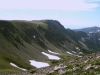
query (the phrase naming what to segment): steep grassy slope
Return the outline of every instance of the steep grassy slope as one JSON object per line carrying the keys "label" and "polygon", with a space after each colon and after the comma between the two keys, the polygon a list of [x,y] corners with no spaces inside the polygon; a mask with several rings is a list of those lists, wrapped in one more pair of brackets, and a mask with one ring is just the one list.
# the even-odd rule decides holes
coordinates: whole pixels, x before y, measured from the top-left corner
{"label": "steep grassy slope", "polygon": [[[13,63],[22,68],[27,69],[33,69],[34,67],[30,65],[30,64],[29,60],[46,61],[48,61],[48,58],[40,52],[44,52],[49,53],[48,50],[48,49],[59,53],[63,55],[63,54],[67,54],[66,51],[72,51],[72,50],[76,51],[77,55],[80,51],[86,52],[87,50],[75,41],[68,36],[66,32],[66,29],[57,21],[53,20],[49,20],[31,21],[7,21],[1,20],[0,23],[0,70],[19,70],[16,68],[11,66],[10,63]],[[80,50],[76,49],[76,47],[80,48]]]}

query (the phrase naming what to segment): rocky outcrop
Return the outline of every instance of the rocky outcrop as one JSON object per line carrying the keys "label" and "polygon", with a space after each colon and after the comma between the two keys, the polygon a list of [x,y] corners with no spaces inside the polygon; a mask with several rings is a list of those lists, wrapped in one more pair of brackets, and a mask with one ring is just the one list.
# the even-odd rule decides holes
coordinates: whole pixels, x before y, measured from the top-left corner
{"label": "rocky outcrop", "polygon": [[[64,74],[68,75],[69,73],[73,73],[77,74],[78,72],[82,71],[82,75],[85,74],[90,74],[90,71],[93,71],[94,74],[99,74],[98,69],[100,68],[100,62],[97,61],[100,60],[100,58],[97,57],[100,56],[100,53],[94,54],[96,53],[93,54],[84,56],[80,58],[81,57],[77,58],[76,58],[72,60],[71,60],[68,62],[66,62],[66,61],[57,65],[51,67],[47,67],[36,70],[38,71],[33,75],[37,74],[35,75],[42,75],[40,74],[47,75],[52,75],[56,73],[58,75],[64,75]],[[96,72],[93,70],[97,70]]]}

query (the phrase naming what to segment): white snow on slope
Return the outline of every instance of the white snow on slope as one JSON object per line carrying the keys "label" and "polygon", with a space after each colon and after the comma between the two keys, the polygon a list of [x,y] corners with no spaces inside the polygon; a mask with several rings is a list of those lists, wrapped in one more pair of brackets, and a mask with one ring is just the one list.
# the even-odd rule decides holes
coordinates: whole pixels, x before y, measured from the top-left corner
{"label": "white snow on slope", "polygon": [[74,55],[78,57],[83,57],[79,55],[78,55]]}
{"label": "white snow on slope", "polygon": [[79,52],[79,54],[84,54],[81,52]]}
{"label": "white snow on slope", "polygon": [[97,31],[100,32],[100,30]]}
{"label": "white snow on slope", "polygon": [[24,71],[26,71],[26,69],[21,68],[14,64],[15,63],[10,63],[10,65],[11,65]]}
{"label": "white snow on slope", "polygon": [[75,53],[77,52],[73,51],[71,52]]}
{"label": "white snow on slope", "polygon": [[95,32],[89,32],[90,34]]}
{"label": "white snow on slope", "polygon": [[43,54],[49,58],[50,59],[57,60],[59,60],[62,59],[57,56],[51,55],[44,52],[41,53]]}
{"label": "white snow on slope", "polygon": [[55,52],[54,52],[50,50],[48,50],[50,53],[55,54],[60,54]]}
{"label": "white snow on slope", "polygon": [[35,34],[33,37],[34,38],[36,38]]}
{"label": "white snow on slope", "polygon": [[67,51],[67,53],[78,57],[82,57],[83,56],[73,54],[73,53]]}
{"label": "white snow on slope", "polygon": [[48,63],[40,62],[38,62],[34,60],[29,60],[31,63],[31,65],[37,67],[35,68],[40,68],[50,66]]}
{"label": "white snow on slope", "polygon": [[75,55],[73,54],[72,53],[67,51],[68,54]]}
{"label": "white snow on slope", "polygon": [[80,51],[80,48],[78,47],[76,47],[74,48]]}

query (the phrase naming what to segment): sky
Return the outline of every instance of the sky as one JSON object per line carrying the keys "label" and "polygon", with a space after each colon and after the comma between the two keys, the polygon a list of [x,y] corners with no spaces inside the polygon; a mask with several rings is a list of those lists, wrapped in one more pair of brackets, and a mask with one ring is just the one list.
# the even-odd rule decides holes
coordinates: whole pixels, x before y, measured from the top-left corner
{"label": "sky", "polygon": [[100,26],[100,20],[99,22],[100,16],[100,0],[0,0],[0,19],[3,20],[39,20],[50,19],[57,20],[66,28],[76,29],[95,26]]}

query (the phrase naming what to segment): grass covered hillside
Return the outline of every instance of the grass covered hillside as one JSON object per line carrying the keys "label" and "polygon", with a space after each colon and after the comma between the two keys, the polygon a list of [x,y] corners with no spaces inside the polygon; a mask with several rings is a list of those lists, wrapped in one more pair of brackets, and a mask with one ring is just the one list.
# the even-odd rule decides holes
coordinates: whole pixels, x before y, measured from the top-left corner
{"label": "grass covered hillside", "polygon": [[[0,74],[1,72],[10,71],[20,71],[21,69],[15,67],[10,64],[13,63],[19,67],[24,69],[29,70],[36,68],[30,64],[29,60],[34,60],[43,62],[47,62],[49,63],[54,61],[47,59],[49,58],[42,53],[43,52],[50,54],[51,53],[47,51],[49,50],[59,53],[60,54],[56,56],[58,56],[62,59],[64,59],[68,58],[68,60],[70,56],[75,55],[82,55],[82,53],[89,53],[89,50],[79,43],[76,41],[79,39],[74,40],[74,39],[73,34],[71,35],[70,31],[66,31],[66,30],[58,21],[54,20],[48,20],[30,21],[22,21],[14,20],[12,21],[0,20]],[[81,35],[79,36],[85,36],[85,34]],[[77,35],[79,35],[78,32]],[[67,57],[68,55],[69,57]]]}

